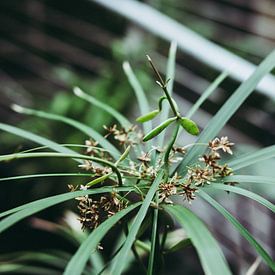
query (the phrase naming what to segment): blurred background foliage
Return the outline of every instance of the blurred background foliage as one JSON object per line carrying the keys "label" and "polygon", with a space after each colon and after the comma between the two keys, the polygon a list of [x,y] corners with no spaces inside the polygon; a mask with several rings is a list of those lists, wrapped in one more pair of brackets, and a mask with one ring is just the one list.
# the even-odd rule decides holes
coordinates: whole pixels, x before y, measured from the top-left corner
{"label": "blurred background foliage", "polygon": [[[140,27],[133,22],[91,1],[15,0],[1,0],[0,8],[0,122],[13,124],[61,143],[83,143],[88,138],[71,127],[55,122],[17,115],[10,110],[10,104],[15,103],[70,117],[85,123],[99,131],[103,130],[102,126],[113,123],[112,118],[100,110],[73,96],[72,87],[78,86],[88,93],[118,109],[134,120],[137,113],[133,93],[122,70],[122,61],[129,60],[153,105],[154,96],[158,91],[145,60],[145,54],[149,53],[164,74],[169,43]],[[275,2],[271,0],[181,0],[148,0],[143,2],[217,44],[257,65],[274,47],[275,43]],[[274,144],[275,132],[275,89],[274,94],[269,97],[258,91],[253,94],[231,120],[222,133],[228,135],[232,141],[238,144],[238,153],[243,153],[262,146]],[[195,57],[181,50],[177,55],[177,70],[174,90],[182,110],[188,110],[192,104],[215,78],[220,72]],[[67,184],[81,182],[77,179],[63,178],[44,178],[31,181],[27,180],[3,183],[0,195],[0,209],[4,210],[35,199],[67,191]],[[22,223],[0,236],[0,253],[4,252],[46,248],[56,248],[71,252],[76,248],[69,242],[64,242],[63,237],[54,237],[47,232],[30,229],[29,220]],[[224,194],[219,196],[223,202],[267,247],[271,251],[275,252],[274,222],[270,217],[268,211],[244,199],[236,198],[232,195]],[[240,246],[241,239],[222,221],[205,206],[198,203],[193,207],[207,222],[220,240],[226,253],[236,270],[241,274],[255,260],[255,255],[247,247],[246,243]],[[79,171],[70,161],[45,160],[37,162],[29,161],[9,163],[0,166],[1,177],[23,174],[70,171]],[[202,128],[240,83],[229,77],[222,83],[220,87],[205,103],[194,118]],[[1,154],[31,148],[34,144],[6,133],[0,133]],[[46,210],[37,217],[58,222],[65,212],[74,202]],[[185,274],[200,274],[201,270],[197,264],[195,252],[190,249],[183,253],[184,265],[189,270]],[[272,176],[274,160],[252,168],[250,172]],[[257,192],[265,193],[270,199],[274,201],[274,190],[258,187]],[[181,261],[170,274],[177,274],[177,269],[182,265],[182,254],[178,253],[173,259]],[[263,266],[259,274],[268,274]]]}

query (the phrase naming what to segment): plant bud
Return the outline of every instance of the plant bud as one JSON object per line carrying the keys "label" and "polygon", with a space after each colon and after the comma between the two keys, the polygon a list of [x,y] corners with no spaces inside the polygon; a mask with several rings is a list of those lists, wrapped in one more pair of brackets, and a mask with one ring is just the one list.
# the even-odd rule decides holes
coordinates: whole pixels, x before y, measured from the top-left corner
{"label": "plant bud", "polygon": [[148,133],[143,139],[144,143],[145,142],[153,138],[163,131],[166,128],[174,121],[178,118],[174,117],[172,118],[170,118],[165,121]]}
{"label": "plant bud", "polygon": [[159,110],[154,110],[144,115],[137,118],[136,121],[142,123],[146,122],[153,119],[154,118],[159,114]]}
{"label": "plant bud", "polygon": [[196,123],[193,121],[185,117],[183,117],[180,119],[180,123],[183,128],[189,133],[192,135],[198,135],[199,133],[199,129]]}

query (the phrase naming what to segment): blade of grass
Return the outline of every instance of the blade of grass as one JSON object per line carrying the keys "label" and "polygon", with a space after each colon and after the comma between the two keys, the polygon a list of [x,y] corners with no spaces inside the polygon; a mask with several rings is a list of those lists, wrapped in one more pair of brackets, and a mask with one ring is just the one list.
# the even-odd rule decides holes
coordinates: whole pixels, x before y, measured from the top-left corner
{"label": "blade of grass", "polygon": [[230,176],[223,178],[223,182],[234,182],[247,183],[251,183],[268,184],[275,184],[275,179],[271,177],[247,175],[232,175],[234,176]]}
{"label": "blade of grass", "polygon": [[[170,95],[174,94],[173,93],[173,86],[174,84],[175,72],[176,56],[177,46],[176,42],[172,42],[170,46],[167,64],[166,75],[166,83],[168,80],[167,89]],[[160,121],[164,121],[168,119],[170,107],[168,103],[164,100],[162,111],[160,117]],[[165,137],[165,133],[161,133],[158,137],[158,146],[161,147],[163,146],[164,138]]]}
{"label": "blade of grass", "polygon": [[50,265],[53,267],[64,269],[68,261],[64,259],[59,256],[51,254],[51,253],[42,252],[34,251],[36,252],[30,251],[21,251],[19,252],[3,254],[0,255],[0,262],[19,263],[30,262],[36,262],[44,264]]}
{"label": "blade of grass", "polygon": [[7,155],[1,155],[0,158],[0,162],[3,161],[9,161],[18,159],[31,158],[49,158],[53,157],[60,158],[73,158],[77,156],[77,158],[82,159],[93,161],[100,164],[103,164],[111,168],[112,168],[113,172],[116,173],[119,185],[122,186],[122,177],[119,170],[116,165],[111,162],[105,160],[100,158],[85,155],[75,154],[67,154],[48,152],[43,152],[39,153],[25,153],[21,154],[19,153]]}
{"label": "blade of grass", "polygon": [[224,72],[222,72],[211,84],[203,93],[196,102],[187,113],[186,116],[187,118],[191,118],[200,107],[205,101],[216,89],[221,83],[228,75],[228,72],[226,71]]}
{"label": "blade of grass", "polygon": [[[275,50],[270,54],[266,58],[258,67],[252,75],[244,82],[240,86],[233,94],[225,103],[211,120],[201,134],[196,143],[202,143],[207,142],[215,137],[223,127],[245,100],[252,92],[260,81],[266,74],[272,70],[275,64]],[[177,170],[180,174],[184,174],[187,170],[187,166],[205,150],[203,147],[198,146],[194,146],[188,151],[180,165],[178,166]]]}
{"label": "blade of grass", "polygon": [[159,236],[157,236],[158,228],[158,209],[154,209],[153,214],[152,232],[151,235],[151,246],[149,258],[148,269],[148,270],[147,274],[150,275],[156,274],[154,272],[154,270],[156,263],[156,256],[157,242],[157,238],[159,238]]}
{"label": "blade of grass", "polygon": [[71,274],[78,275],[82,274],[84,268],[90,256],[92,251],[96,250],[98,244],[104,237],[111,228],[121,219],[127,214],[131,211],[137,207],[142,203],[136,203],[124,209],[117,213],[113,216],[109,218],[97,228],[93,230],[87,239],[83,242],[69,262],[64,272],[65,275],[69,275]]}
{"label": "blade of grass", "polygon": [[[146,114],[150,112],[150,109],[149,104],[144,91],[141,85],[135,75],[129,63],[130,62],[124,62],[123,65],[123,69],[127,77],[129,82],[135,93],[138,103],[141,115],[142,115]],[[143,123],[144,132],[147,133],[151,131],[152,129],[152,122],[150,121],[146,121],[148,122]]]}
{"label": "blade of grass", "polygon": [[113,116],[121,125],[123,127],[126,129],[128,129],[132,125],[128,119],[109,105],[102,102],[98,100],[94,97],[86,93],[78,87],[75,87],[74,90],[73,89],[75,95],[87,101],[97,107],[103,110]]}
{"label": "blade of grass", "polygon": [[229,162],[228,165],[235,171],[242,168],[246,167],[261,161],[269,159],[275,157],[275,145],[273,145],[259,150],[253,153],[249,153],[244,155],[245,156],[241,156],[234,160]]}
{"label": "blade of grass", "polygon": [[256,201],[269,209],[273,212],[275,212],[275,205],[273,204],[269,201],[259,195],[245,189],[244,189],[234,186],[227,185],[223,184],[213,183],[209,186],[205,188],[208,189],[218,189],[226,191],[235,193],[249,198]]}
{"label": "blade of grass", "polygon": [[0,266],[0,272],[4,274],[17,274],[15,273],[23,274],[27,274],[32,275],[30,274],[38,275],[36,274],[43,275],[50,275],[48,274],[56,275],[60,275],[60,271],[51,268],[41,267],[31,266],[20,264],[14,264],[6,263],[2,263]]}
{"label": "blade of grass", "polygon": [[[30,132],[4,123],[0,123],[0,129],[2,130],[10,133],[24,138],[30,140],[34,142],[48,147],[49,148],[53,149],[53,150],[61,153],[76,154],[78,153],[74,151],[58,144],[50,140]],[[80,160],[75,159],[75,161],[82,163],[82,161]]]}
{"label": "blade of grass", "polygon": [[188,209],[182,206],[178,205],[168,205],[163,208],[171,215],[171,216],[175,218],[180,225],[184,228],[189,238],[191,239],[192,243],[196,249],[202,265],[204,271],[206,275],[212,275],[221,274],[225,275],[228,274],[232,274],[230,270],[222,252],[216,241],[212,235],[202,221],[193,213]]}
{"label": "blade of grass", "polygon": [[[150,32],[168,41],[176,41],[179,49],[193,56],[197,59],[215,68],[219,71],[223,71],[228,70],[231,76],[240,81],[244,81],[255,69],[255,65],[245,60],[229,51],[206,39],[202,36],[183,25],[179,23],[148,5],[137,1],[125,0],[120,0],[120,5],[117,5],[117,1],[103,0],[90,0],[115,12],[131,20]],[[273,76],[267,75],[260,84],[259,82],[258,90],[271,97],[274,98],[274,92],[275,80]]]}
{"label": "blade of grass", "polygon": [[[10,215],[0,221],[0,233],[2,232],[14,224],[27,217],[34,214],[47,208],[66,201],[80,196],[111,192],[115,191],[113,187],[105,187],[101,188],[89,190],[70,192],[64,194],[52,196],[47,198],[42,199],[16,207],[7,211],[0,213],[0,217]],[[115,188],[116,191],[129,191],[134,188],[128,187],[121,187],[119,188]]]}
{"label": "blade of grass", "polygon": [[119,275],[121,274],[127,261],[127,258],[133,244],[137,235],[139,229],[145,217],[151,202],[155,194],[162,179],[164,174],[164,170],[161,170],[154,181],[143,202],[141,207],[134,220],[130,228],[129,233],[123,246],[118,254],[114,260],[114,263],[111,271],[110,274],[114,274]]}
{"label": "blade of grass", "polygon": [[201,189],[199,193],[198,191],[198,195],[205,200],[211,205],[227,219],[239,232],[250,244],[250,245],[254,247],[257,252],[262,258],[267,265],[274,271],[275,271],[275,266],[274,262],[267,252],[264,249],[254,238],[247,230],[246,228],[242,226],[236,218],[232,215],[221,205],[215,200],[202,190]]}
{"label": "blade of grass", "polygon": [[49,113],[43,111],[35,110],[27,108],[17,105],[12,105],[12,109],[17,112],[19,113],[36,116],[39,117],[51,120],[62,122],[71,126],[79,130],[90,137],[91,137],[95,140],[105,149],[116,159],[120,156],[120,152],[107,140],[100,134],[94,130],[90,127],[73,119],[65,117],[60,115]]}
{"label": "blade of grass", "polygon": [[17,180],[33,178],[56,177],[91,177],[91,174],[75,173],[49,173],[47,174],[37,174],[25,175],[9,177],[4,178],[0,178],[0,182],[3,181]]}

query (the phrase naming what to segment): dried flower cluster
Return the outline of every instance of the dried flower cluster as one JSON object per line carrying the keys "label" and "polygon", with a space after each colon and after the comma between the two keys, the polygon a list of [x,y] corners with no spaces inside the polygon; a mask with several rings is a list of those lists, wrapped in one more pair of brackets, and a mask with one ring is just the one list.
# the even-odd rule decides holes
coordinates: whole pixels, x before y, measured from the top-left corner
{"label": "dried flower cluster", "polygon": [[[234,144],[230,142],[227,137],[222,137],[220,138],[216,138],[208,143],[208,149],[209,147],[208,153],[199,158],[199,161],[203,163],[203,164],[198,163],[188,169],[187,175],[181,182],[181,178],[176,174],[166,183],[161,183],[159,190],[160,194],[159,196],[161,201],[171,203],[170,196],[175,195],[182,195],[189,203],[196,198],[195,194],[198,190],[198,188],[217,180],[217,179],[231,175],[233,172],[231,168],[229,168],[227,164],[222,165],[218,162],[221,158],[220,150],[224,152],[224,153],[233,154],[231,149]],[[233,185],[237,183],[227,183]]]}
{"label": "dried flower cluster", "polygon": [[[181,196],[190,203],[196,198],[196,192],[202,187],[209,184],[217,179],[231,175],[232,171],[227,164],[220,164],[223,153],[232,154],[232,147],[234,144],[229,141],[227,137],[221,137],[210,141],[207,145],[208,149],[207,153],[201,156],[196,164],[188,168],[187,173],[183,178],[176,173],[159,185],[158,194],[160,203],[172,203],[171,197],[175,195]],[[134,180],[134,184],[139,190],[140,182],[146,183],[147,187],[151,185],[164,161],[163,156],[166,148],[151,147],[153,148],[146,152],[141,151],[142,145],[142,134],[133,126],[127,130],[119,128],[115,125],[108,128],[104,127],[107,131],[105,138],[112,136],[116,140],[124,147],[131,144],[131,148],[136,147],[138,154],[134,160],[130,156],[121,163],[117,163],[117,167],[119,171],[124,179],[130,178]],[[119,199],[117,194],[106,194],[101,195],[97,200],[88,196],[78,197],[78,208],[80,212],[80,217],[79,219],[82,224],[82,228],[87,228],[91,229],[95,228],[102,222],[127,205]],[[80,167],[90,172],[93,178],[98,178],[103,176],[112,174],[112,168],[98,165],[90,161],[85,161]],[[100,157],[102,159],[107,160],[111,159],[110,155],[105,151],[98,147],[98,142],[91,140],[85,142],[87,148],[85,153],[90,156]],[[174,146],[169,154],[169,160],[170,165],[181,160],[189,146],[181,147]],[[117,185],[115,177],[112,177],[110,183]],[[88,186],[81,186],[80,189],[84,190]],[[72,191],[78,189],[71,186]],[[197,146],[195,144],[190,146]]]}
{"label": "dried flower cluster", "polygon": [[97,200],[86,195],[86,196],[77,197],[78,205],[77,207],[79,211],[80,215],[79,220],[82,225],[82,229],[93,229],[110,217],[121,210],[128,205],[122,200],[118,199],[118,195],[115,193],[105,193],[100,196],[101,197]]}
{"label": "dried flower cluster", "polygon": [[105,136],[105,138],[110,137],[108,136],[113,136],[114,140],[116,140],[118,141],[120,145],[133,145],[137,144],[141,142],[143,136],[141,132],[138,132],[137,127],[136,125],[133,125],[127,129],[123,128],[119,129],[117,125],[115,123],[112,127],[103,126],[107,133]]}

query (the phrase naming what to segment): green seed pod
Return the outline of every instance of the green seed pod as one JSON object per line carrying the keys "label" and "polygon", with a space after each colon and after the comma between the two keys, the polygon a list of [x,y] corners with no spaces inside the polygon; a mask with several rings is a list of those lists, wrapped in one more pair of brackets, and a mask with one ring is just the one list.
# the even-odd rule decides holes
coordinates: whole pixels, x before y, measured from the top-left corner
{"label": "green seed pod", "polygon": [[162,109],[162,104],[163,100],[165,100],[166,99],[167,101],[167,97],[165,96],[163,96],[159,98],[159,102],[158,103],[159,107],[159,111],[163,110]]}
{"label": "green seed pod", "polygon": [[189,133],[193,135],[198,135],[199,133],[199,129],[196,123],[193,121],[185,117],[183,117],[180,119],[180,123],[183,128]]}
{"label": "green seed pod", "polygon": [[170,118],[165,121],[148,133],[143,139],[144,143],[145,142],[153,138],[163,131],[166,128],[174,121],[178,118],[176,117],[172,117],[174,118]]}
{"label": "green seed pod", "polygon": [[154,118],[159,114],[159,110],[154,110],[144,115],[137,118],[136,121],[142,123],[146,122],[153,119]]}

